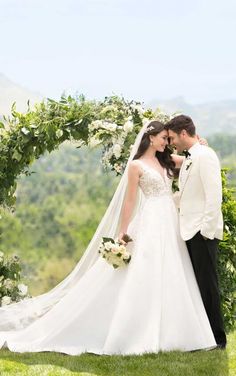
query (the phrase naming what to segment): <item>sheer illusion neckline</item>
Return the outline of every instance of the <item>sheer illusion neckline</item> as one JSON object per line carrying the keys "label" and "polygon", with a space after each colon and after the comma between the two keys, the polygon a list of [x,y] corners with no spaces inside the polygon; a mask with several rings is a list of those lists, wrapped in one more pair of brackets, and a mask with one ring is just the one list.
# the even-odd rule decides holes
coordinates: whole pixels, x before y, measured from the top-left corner
{"label": "sheer illusion neckline", "polygon": [[163,174],[159,171],[151,166],[150,166],[146,163],[139,159],[136,159],[147,168],[150,169],[158,174],[163,180],[165,183],[165,168],[163,168]]}

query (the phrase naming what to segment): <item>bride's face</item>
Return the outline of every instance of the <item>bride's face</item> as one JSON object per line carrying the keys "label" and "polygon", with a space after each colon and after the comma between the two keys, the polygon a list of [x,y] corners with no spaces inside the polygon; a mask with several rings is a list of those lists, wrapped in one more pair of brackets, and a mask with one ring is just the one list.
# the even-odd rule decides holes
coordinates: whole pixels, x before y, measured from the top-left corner
{"label": "bride's face", "polygon": [[150,136],[150,141],[152,141],[152,147],[156,149],[155,150],[160,152],[164,152],[165,149],[168,143],[168,132],[165,130],[162,131],[156,135],[155,136],[151,135]]}

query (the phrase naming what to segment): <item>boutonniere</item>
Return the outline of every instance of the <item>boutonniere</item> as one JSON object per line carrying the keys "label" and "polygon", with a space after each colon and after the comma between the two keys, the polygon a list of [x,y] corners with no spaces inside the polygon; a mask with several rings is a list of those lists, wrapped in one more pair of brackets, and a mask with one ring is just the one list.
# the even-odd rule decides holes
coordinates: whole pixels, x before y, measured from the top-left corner
{"label": "boutonniere", "polygon": [[192,160],[191,159],[187,159],[186,162],[186,171],[189,169],[192,164]]}

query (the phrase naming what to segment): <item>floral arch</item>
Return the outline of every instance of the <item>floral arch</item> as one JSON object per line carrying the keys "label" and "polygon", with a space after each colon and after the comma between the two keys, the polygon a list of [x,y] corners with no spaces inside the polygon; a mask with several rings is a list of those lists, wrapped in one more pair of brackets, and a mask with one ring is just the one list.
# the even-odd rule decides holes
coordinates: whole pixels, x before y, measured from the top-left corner
{"label": "floral arch", "polygon": [[[121,175],[124,169],[133,143],[142,125],[154,118],[164,122],[168,121],[170,117],[160,111],[145,110],[139,102],[129,101],[117,96],[106,97],[103,101],[87,101],[82,95],[78,97],[64,96],[58,101],[48,99],[38,104],[32,110],[28,105],[28,111],[24,114],[17,112],[15,103],[12,107],[12,115],[0,123],[0,215],[6,207],[13,210],[16,201],[15,194],[17,183],[17,178],[22,174],[30,175],[29,168],[33,161],[43,155],[46,151],[50,152],[56,149],[66,140],[76,141],[76,148],[86,145],[91,148],[101,145],[103,150],[102,157],[102,163],[106,169],[112,169],[117,175]],[[223,170],[222,176],[224,196],[223,205],[223,211],[225,223],[224,240],[220,244],[220,271],[222,304],[226,328],[231,329],[234,325],[235,299],[235,286],[236,276],[235,265],[236,243],[236,203],[233,199],[232,192],[227,186],[226,175]]]}

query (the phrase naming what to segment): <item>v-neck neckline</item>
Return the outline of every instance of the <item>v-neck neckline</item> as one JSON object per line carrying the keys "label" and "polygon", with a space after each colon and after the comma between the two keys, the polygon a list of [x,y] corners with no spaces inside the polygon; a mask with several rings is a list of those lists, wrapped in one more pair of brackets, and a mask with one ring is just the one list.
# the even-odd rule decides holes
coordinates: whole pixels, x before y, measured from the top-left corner
{"label": "v-neck neckline", "polygon": [[144,160],[139,159],[138,160],[148,168],[152,170],[158,174],[160,175],[164,182],[165,182],[165,168],[163,168],[163,170],[164,174],[163,174],[159,171],[151,166],[150,166],[146,163],[142,161]]}

